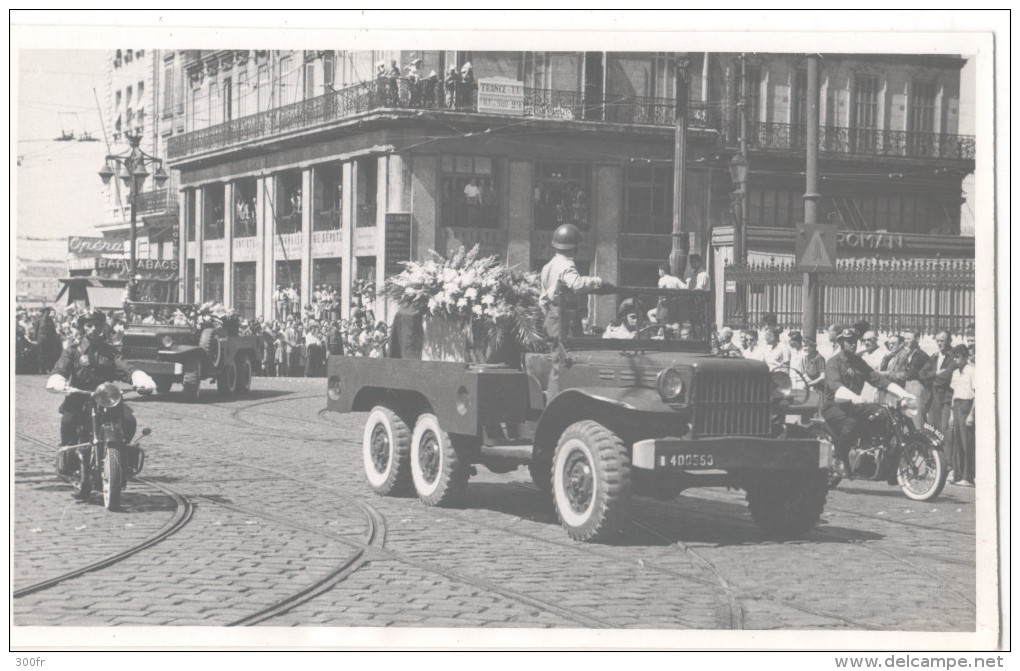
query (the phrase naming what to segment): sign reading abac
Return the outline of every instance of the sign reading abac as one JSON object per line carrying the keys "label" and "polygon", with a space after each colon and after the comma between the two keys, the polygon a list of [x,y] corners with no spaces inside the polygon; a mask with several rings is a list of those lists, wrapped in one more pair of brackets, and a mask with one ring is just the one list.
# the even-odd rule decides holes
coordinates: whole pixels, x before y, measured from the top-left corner
{"label": "sign reading abac", "polygon": [[802,224],[797,227],[796,244],[796,270],[806,272],[812,272],[831,271],[836,269],[836,226],[824,224]]}
{"label": "sign reading abac", "polygon": [[387,278],[403,271],[402,262],[411,261],[411,213],[386,213],[385,218],[385,273]]}
{"label": "sign reading abac", "polygon": [[80,256],[91,256],[109,253],[120,254],[124,252],[124,241],[102,238],[75,236],[68,237],[68,252]]}

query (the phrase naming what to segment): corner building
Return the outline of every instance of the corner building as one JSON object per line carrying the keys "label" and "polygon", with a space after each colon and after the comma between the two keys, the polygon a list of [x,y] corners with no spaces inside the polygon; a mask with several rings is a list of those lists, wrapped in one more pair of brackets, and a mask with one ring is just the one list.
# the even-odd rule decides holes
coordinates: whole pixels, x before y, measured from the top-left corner
{"label": "corner building", "polygon": [[[293,284],[305,306],[318,284],[339,287],[345,317],[356,278],[382,284],[404,261],[473,244],[513,265],[537,269],[551,256],[551,232],[562,223],[575,223],[585,234],[577,260],[581,270],[620,284],[655,284],[657,264],[667,260],[671,247],[677,58],[665,53],[556,52],[178,51],[162,62],[184,73],[185,129],[167,138],[167,160],[179,174],[183,235],[179,249],[183,300],[219,300],[248,317],[274,315],[273,290]],[[959,58],[925,64],[939,82],[928,134],[939,137],[935,156],[906,128],[890,135],[883,129],[901,122],[893,111],[869,120],[846,117],[853,96],[846,76],[821,93],[823,122],[835,129],[824,136],[853,139],[844,144],[831,140],[823,170],[855,172],[853,198],[889,180],[860,181],[861,165],[890,162],[916,170],[932,165],[942,179],[918,198],[956,198],[956,205],[930,218],[931,205],[892,206],[839,223],[848,230],[894,230],[959,239],[961,179],[973,169],[973,140],[960,137],[952,113],[959,108]],[[738,143],[739,54],[686,54],[688,117],[683,225],[691,251],[703,254],[721,296],[727,245],[732,243],[732,184],[727,167]],[[749,174],[752,226],[749,247],[764,254],[791,252],[803,183],[803,96],[796,56],[771,55],[754,62],[756,81],[747,97],[753,138]],[[895,110],[899,103],[882,73],[881,109]],[[878,72],[916,66],[890,58],[871,67]],[[874,125],[867,134],[875,143],[849,132],[852,123]],[[967,241],[936,244],[944,256],[946,245],[966,256]],[[909,250],[921,256],[936,248],[924,243]],[[853,57],[845,57],[842,68],[853,71]],[[395,61],[401,76],[387,76]],[[845,211],[840,201],[825,213]],[[379,318],[392,317],[380,305]]]}

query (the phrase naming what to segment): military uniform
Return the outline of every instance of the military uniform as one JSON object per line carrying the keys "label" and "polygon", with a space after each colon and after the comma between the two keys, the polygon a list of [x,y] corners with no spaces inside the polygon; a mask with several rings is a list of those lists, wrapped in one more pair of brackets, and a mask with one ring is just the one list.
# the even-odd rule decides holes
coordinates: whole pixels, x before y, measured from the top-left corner
{"label": "military uniform", "polygon": [[845,387],[855,394],[860,396],[866,382],[879,389],[884,389],[890,384],[886,378],[874,370],[858,354],[848,354],[842,348],[826,362],[823,394],[822,415],[833,433],[836,452],[836,456],[849,467],[849,450],[859,433],[859,427],[866,421],[869,413],[875,409],[875,404],[856,404],[849,402],[836,400],[836,393],[841,387]]}
{"label": "military uniform", "polygon": [[[119,379],[130,382],[132,374],[137,370],[126,362],[115,347],[104,341],[91,341],[84,337],[78,346],[69,347],[64,350],[51,373],[62,376],[71,387],[87,391],[93,391],[103,383]],[[76,419],[83,410],[87,398],[81,395],[73,394],[67,396],[59,409],[62,415],[61,424],[61,445],[76,444]],[[122,404],[125,438],[128,442],[134,436],[136,421],[130,408]]]}
{"label": "military uniform", "polygon": [[582,333],[579,310],[574,297],[564,301],[563,288],[578,292],[597,287],[600,279],[595,277],[580,276],[573,259],[558,252],[543,268],[541,274],[541,286],[540,305],[544,313],[546,334],[552,339],[558,339],[560,335],[560,326],[561,316],[568,318],[568,337],[580,337]]}

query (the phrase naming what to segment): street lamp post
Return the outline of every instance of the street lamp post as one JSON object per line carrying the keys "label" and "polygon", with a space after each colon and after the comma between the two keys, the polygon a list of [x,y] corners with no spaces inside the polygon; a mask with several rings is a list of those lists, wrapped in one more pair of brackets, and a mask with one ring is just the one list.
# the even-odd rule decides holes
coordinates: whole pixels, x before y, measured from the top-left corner
{"label": "street lamp post", "polygon": [[[733,266],[740,268],[746,267],[746,234],[747,176],[749,164],[744,154],[738,152],[729,163],[729,168],[731,179],[736,188],[732,195],[734,219],[735,224],[733,230]],[[746,319],[744,289],[741,282],[737,282],[733,309],[730,316],[743,325]]]}
{"label": "street lamp post", "polygon": [[99,174],[104,184],[108,184],[115,175],[120,177],[129,189],[129,199],[131,208],[130,223],[130,244],[129,277],[127,289],[128,300],[135,300],[135,282],[137,270],[136,256],[137,238],[137,198],[145,179],[149,176],[146,166],[157,166],[153,178],[158,188],[162,187],[169,178],[163,167],[163,161],[140,150],[141,134],[125,133],[131,146],[127,154],[107,155]]}

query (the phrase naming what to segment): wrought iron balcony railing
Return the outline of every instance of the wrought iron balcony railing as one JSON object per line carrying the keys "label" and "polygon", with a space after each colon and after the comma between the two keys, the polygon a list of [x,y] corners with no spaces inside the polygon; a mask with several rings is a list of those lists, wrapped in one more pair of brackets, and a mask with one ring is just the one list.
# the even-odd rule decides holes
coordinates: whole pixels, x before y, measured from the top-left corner
{"label": "wrought iron balcony railing", "polygon": [[[889,156],[915,158],[957,159],[975,159],[975,138],[971,136],[947,134],[821,126],[819,130],[819,148],[820,152],[880,156]],[[806,143],[806,128],[802,125],[775,123],[759,123],[748,141],[751,146],[767,150],[803,150]]]}
{"label": "wrought iron balcony railing", "polygon": [[164,213],[169,214],[176,214],[178,211],[178,195],[177,191],[166,188],[156,189],[157,190],[145,191],[137,194],[136,206],[138,215],[151,215]]}
{"label": "wrought iron balcony railing", "polygon": [[[381,82],[369,82],[355,85],[317,97],[240,118],[222,124],[169,137],[166,156],[172,160],[315,127],[372,111],[390,109],[426,109],[477,112],[477,96],[474,91],[461,91],[455,96],[404,94],[409,84],[401,79],[397,90]],[[537,119],[575,120],[654,125],[673,125],[675,105],[673,99],[610,95],[598,100],[586,100],[582,92],[524,88],[524,116]],[[689,127],[722,130],[722,110],[719,104],[691,102],[688,109]]]}

